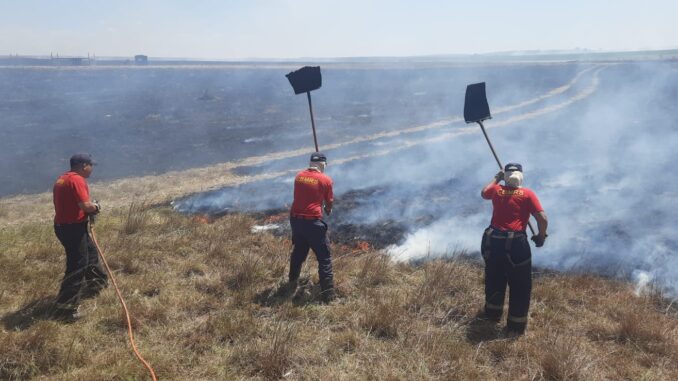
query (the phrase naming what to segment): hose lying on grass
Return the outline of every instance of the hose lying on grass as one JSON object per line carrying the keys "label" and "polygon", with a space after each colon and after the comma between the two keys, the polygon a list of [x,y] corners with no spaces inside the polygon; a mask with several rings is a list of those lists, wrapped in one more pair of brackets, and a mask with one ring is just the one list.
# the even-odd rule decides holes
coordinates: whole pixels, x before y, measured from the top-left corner
{"label": "hose lying on grass", "polygon": [[100,247],[96,238],[93,225],[90,220],[90,223],[88,223],[90,235],[100,256],[111,281],[115,289],[118,298],[123,308],[125,315],[127,324],[129,340],[134,353],[139,360],[149,371],[153,381],[157,381],[154,369],[151,366],[141,355],[137,347],[135,342],[131,323],[131,319],[129,311],[119,289],[115,278],[106,260],[103,252]]}

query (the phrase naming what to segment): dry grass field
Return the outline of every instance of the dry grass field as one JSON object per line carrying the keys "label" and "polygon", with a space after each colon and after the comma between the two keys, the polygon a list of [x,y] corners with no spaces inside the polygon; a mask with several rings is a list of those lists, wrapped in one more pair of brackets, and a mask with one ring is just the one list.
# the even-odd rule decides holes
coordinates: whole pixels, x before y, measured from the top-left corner
{"label": "dry grass field", "polygon": [[[249,229],[254,222],[249,216],[231,215],[213,220],[176,214],[168,208],[120,207],[102,214],[95,230],[133,315],[133,324],[140,349],[162,380],[300,379],[312,380],[678,380],[678,312],[655,291],[636,297],[632,285],[588,275],[536,274],[527,336],[516,338],[505,337],[499,327],[475,317],[483,303],[481,266],[461,256],[424,261],[418,264],[395,263],[382,253],[357,248],[333,246],[338,301],[328,306],[318,302],[317,265],[311,254],[303,271],[304,289],[295,298],[278,296],[275,291],[285,281],[290,241],[264,233],[253,234]],[[57,291],[64,265],[64,254],[48,222],[28,221],[20,224],[6,224],[0,231],[0,380],[140,380],[150,378],[128,347],[123,316],[113,289],[106,289],[98,298],[85,300],[81,308],[86,317],[69,325],[45,318]],[[0,219],[8,214],[0,208]]]}

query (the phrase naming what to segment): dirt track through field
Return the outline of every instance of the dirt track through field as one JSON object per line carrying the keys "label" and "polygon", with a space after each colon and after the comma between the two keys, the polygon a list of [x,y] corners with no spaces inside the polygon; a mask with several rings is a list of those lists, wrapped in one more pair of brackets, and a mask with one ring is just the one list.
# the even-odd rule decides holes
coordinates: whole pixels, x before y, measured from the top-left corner
{"label": "dirt track through field", "polygon": [[[258,165],[268,162],[310,154],[312,149],[298,149],[245,158],[201,168],[169,172],[159,175],[128,178],[105,182],[96,182],[91,184],[91,192],[94,197],[102,201],[104,211],[129,206],[132,202],[163,203],[182,196],[227,186],[233,186],[254,181],[265,180],[293,173],[298,169],[271,172],[249,176],[232,173],[234,168]],[[559,102],[541,107],[531,111],[515,115],[503,120],[495,121],[488,125],[488,129],[504,127],[560,110],[588,97],[595,92],[599,84],[598,73],[608,65],[596,65],[579,71],[568,84],[553,89],[537,97],[512,105],[499,108],[494,112],[495,116],[524,108],[564,94],[578,84],[587,73],[591,73],[587,85],[571,96]],[[13,225],[31,221],[49,221],[53,215],[51,193],[24,195],[0,198],[0,226]],[[478,127],[474,126],[459,127],[449,131],[443,131],[433,136],[415,138],[402,142],[394,143],[387,148],[362,155],[356,155],[332,160],[335,165],[362,159],[387,155],[415,146],[452,139],[464,135],[477,132]],[[323,150],[328,151],[362,143],[410,135],[463,123],[463,117],[453,117],[428,124],[360,136],[341,142],[324,146]]]}

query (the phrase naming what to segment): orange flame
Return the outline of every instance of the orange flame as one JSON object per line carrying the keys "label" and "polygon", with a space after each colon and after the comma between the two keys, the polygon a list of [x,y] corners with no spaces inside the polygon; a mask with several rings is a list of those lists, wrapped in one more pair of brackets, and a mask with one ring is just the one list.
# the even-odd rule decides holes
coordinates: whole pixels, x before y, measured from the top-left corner
{"label": "orange flame", "polygon": [[274,215],[269,216],[263,221],[265,224],[276,223],[282,221],[288,216],[288,212],[281,212],[281,213]]}
{"label": "orange flame", "polygon": [[211,222],[211,220],[209,216],[207,215],[197,215],[192,217],[192,222],[199,224],[210,224]]}
{"label": "orange flame", "polygon": [[355,246],[357,250],[365,252],[370,250],[370,246],[369,242],[365,241],[358,241]]}

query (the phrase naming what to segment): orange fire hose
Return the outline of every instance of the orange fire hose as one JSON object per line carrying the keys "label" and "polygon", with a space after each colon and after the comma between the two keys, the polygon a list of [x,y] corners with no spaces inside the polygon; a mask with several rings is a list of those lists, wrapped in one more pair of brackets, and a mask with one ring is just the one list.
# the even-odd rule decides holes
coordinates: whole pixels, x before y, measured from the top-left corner
{"label": "orange fire hose", "polygon": [[149,371],[153,381],[157,381],[154,369],[151,366],[141,355],[136,345],[132,329],[130,313],[119,289],[115,278],[105,258],[104,254],[99,245],[94,232],[93,224],[91,222],[87,225],[89,226],[90,235],[97,250],[100,256],[116,292],[116,293],[125,313],[128,331],[128,337],[134,353],[139,360]]}

